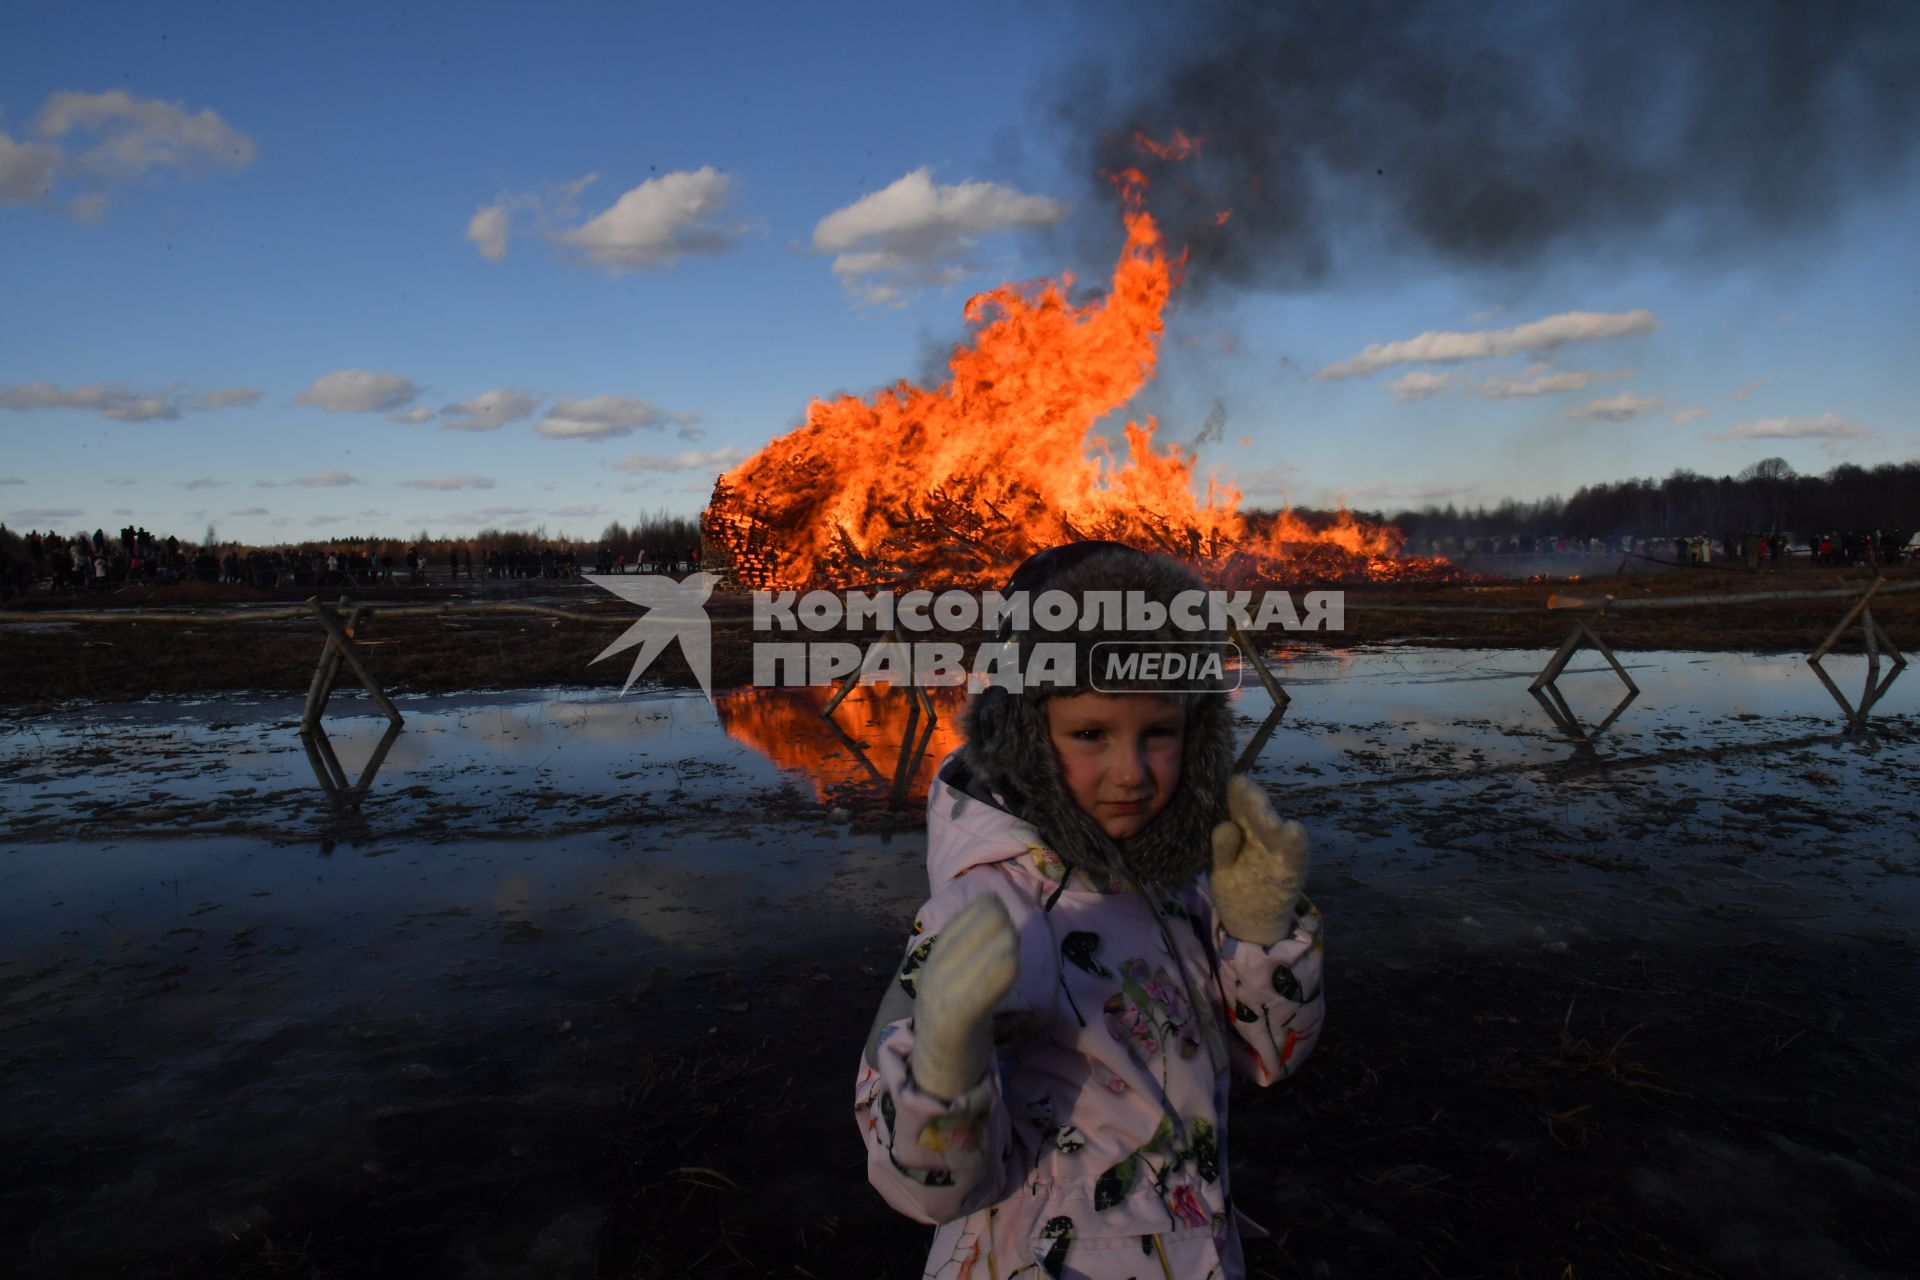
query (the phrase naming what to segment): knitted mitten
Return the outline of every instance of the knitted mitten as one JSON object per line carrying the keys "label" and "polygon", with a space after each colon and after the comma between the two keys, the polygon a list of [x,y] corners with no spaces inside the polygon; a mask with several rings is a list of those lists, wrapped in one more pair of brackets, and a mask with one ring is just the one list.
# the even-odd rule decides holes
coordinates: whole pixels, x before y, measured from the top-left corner
{"label": "knitted mitten", "polygon": [[1294,910],[1307,874],[1309,842],[1305,829],[1297,822],[1280,820],[1264,792],[1244,775],[1234,775],[1229,782],[1227,796],[1230,819],[1214,828],[1212,886],[1215,908],[1228,935],[1267,947],[1291,933]]}
{"label": "knitted mitten", "polygon": [[968,904],[939,932],[918,981],[914,1015],[914,1039],[908,1062],[915,1084],[926,1093],[949,1101],[977,1085],[986,1072],[992,1048],[991,1008],[1012,986],[1018,972],[1018,938],[1003,903],[990,894]]}

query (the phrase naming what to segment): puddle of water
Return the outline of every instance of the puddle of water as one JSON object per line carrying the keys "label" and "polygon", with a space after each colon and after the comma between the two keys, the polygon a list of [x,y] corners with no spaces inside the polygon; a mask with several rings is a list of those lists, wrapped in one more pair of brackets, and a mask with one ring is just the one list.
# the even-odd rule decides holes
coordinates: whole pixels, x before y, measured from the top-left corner
{"label": "puddle of water", "polygon": [[[95,707],[0,727],[0,799],[9,843],[0,857],[1,1150],[31,1151],[43,1182],[65,1187],[34,1247],[46,1275],[136,1220],[143,1248],[189,1250],[256,1231],[260,1205],[291,1218],[312,1192],[287,1171],[322,1167],[334,1187],[457,1186],[465,1156],[419,1157],[423,1145],[524,1125],[527,1151],[571,1152],[558,1134],[633,1127],[619,1095],[633,1063],[667,1043],[700,1042],[743,1061],[772,1018],[844,1078],[840,1039],[817,1045],[820,992],[854,1005],[852,1045],[926,885],[917,804],[933,766],[956,742],[957,699],[939,695],[931,723],[900,694],[860,690],[823,722],[824,690],[739,692],[711,705],[696,695],[526,691],[403,700],[406,719],[357,806],[328,797],[300,740],[294,700],[231,698]],[[1243,742],[1267,729],[1251,771],[1316,840],[1312,890],[1341,941],[1379,973],[1516,970],[1567,983],[1622,945],[1730,956],[1743,939],[1840,967],[1871,951],[1908,958],[1920,927],[1920,870],[1915,861],[1918,678],[1895,682],[1874,712],[1875,737],[1841,736],[1845,718],[1798,657],[1637,654],[1628,667],[1643,693],[1593,745],[1571,744],[1527,691],[1533,664],[1510,651],[1388,651],[1286,654],[1275,666],[1292,699],[1279,721],[1257,685],[1235,696]],[[341,693],[327,739],[350,783],[383,746],[386,720]],[[1583,658],[1559,686],[1588,726],[1611,710],[1621,686],[1609,669]],[[495,1166],[487,1202],[504,1204],[532,1156]],[[1865,668],[1831,664],[1851,693]],[[539,1177],[568,1186],[559,1156]],[[441,1169],[412,1185],[395,1168]]]}
{"label": "puddle of water", "polygon": [[[590,824],[595,802],[728,803],[730,798],[791,784],[819,804],[879,790],[910,809],[941,758],[958,744],[958,692],[931,690],[931,723],[904,692],[862,687],[823,720],[828,690],[741,690],[710,704],[695,695],[528,691],[405,699],[406,728],[387,744],[366,793],[388,830],[408,816],[438,814],[469,829],[506,822],[527,831],[560,814]],[[242,697],[97,706],[0,728],[0,797],[16,835],[71,835],[74,824],[114,820],[127,835],[159,834],[220,816],[266,823],[326,812],[323,771],[294,733],[299,707],[291,700]],[[1544,764],[1568,758],[1571,744],[1527,689],[1532,665],[1511,651],[1387,650],[1283,655],[1273,667],[1293,700],[1261,750],[1263,761],[1365,778],[1451,767]],[[1802,659],[1790,656],[1656,653],[1636,655],[1628,668],[1641,693],[1593,744],[1607,757],[1737,747],[1842,730],[1846,719]],[[366,700],[340,694],[324,728],[347,784],[358,783],[389,729]],[[1626,690],[1605,665],[1581,664],[1564,673],[1555,686],[1583,729],[1590,730],[1616,708]],[[1910,725],[1920,688],[1918,677],[1893,683],[1868,722],[1897,735]],[[1273,709],[1264,691],[1252,681],[1234,696],[1248,738]],[[1837,659],[1828,665],[1856,705],[1867,674],[1864,659]]]}

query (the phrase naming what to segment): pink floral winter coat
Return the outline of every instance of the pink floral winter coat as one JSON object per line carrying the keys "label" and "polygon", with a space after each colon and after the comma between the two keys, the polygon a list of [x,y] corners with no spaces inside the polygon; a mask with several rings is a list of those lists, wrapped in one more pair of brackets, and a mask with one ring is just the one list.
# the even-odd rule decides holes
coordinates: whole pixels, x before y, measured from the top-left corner
{"label": "pink floral winter coat", "polygon": [[[1322,1021],[1320,917],[1304,899],[1292,936],[1266,949],[1225,935],[1202,880],[1177,893],[1148,896],[1065,867],[1029,824],[940,780],[929,795],[929,863],[932,897],[922,908],[858,1074],[856,1110],[868,1148],[869,1179],[896,1210],[939,1227],[926,1268],[928,1280],[1122,1280],[1237,1280],[1245,1273],[1224,1155],[1230,1060],[1262,1086],[1297,1071],[1317,1040]],[[976,1088],[949,1103],[919,1091],[909,1075],[914,981],[944,923],[984,893],[1001,897],[1020,937],[1020,977],[994,1014],[997,1065]]]}

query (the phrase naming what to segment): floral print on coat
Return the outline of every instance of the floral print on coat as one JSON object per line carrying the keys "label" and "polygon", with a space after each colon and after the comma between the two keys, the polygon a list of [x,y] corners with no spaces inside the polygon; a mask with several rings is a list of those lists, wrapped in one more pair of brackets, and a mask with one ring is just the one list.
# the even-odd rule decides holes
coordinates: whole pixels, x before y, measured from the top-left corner
{"label": "floral print on coat", "polygon": [[[983,1277],[1078,1280],[1165,1275],[1232,1280],[1244,1274],[1223,1148],[1230,1069],[1264,1085],[1292,1075],[1311,1052],[1323,1019],[1321,918],[1304,900],[1292,935],[1266,948],[1232,939],[1219,926],[1204,880],[1156,899],[1072,872],[1012,816],[937,780],[929,795],[929,869],[935,892],[919,913],[871,1051],[857,1073],[856,1110],[868,1147],[870,1180],[895,1209],[940,1227],[924,1274],[931,1280]],[[1020,976],[995,1015],[995,1064],[975,1087],[951,1101],[920,1092],[911,1076],[913,982],[945,922],[974,899],[991,892],[1005,903],[1020,939]]]}

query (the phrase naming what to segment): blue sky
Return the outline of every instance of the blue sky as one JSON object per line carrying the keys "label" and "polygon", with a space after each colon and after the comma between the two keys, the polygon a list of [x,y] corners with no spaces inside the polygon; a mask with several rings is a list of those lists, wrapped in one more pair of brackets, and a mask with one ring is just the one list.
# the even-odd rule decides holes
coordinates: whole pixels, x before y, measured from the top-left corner
{"label": "blue sky", "polygon": [[[0,515],[10,528],[122,526],[262,541],[533,526],[590,539],[609,519],[698,510],[718,473],[797,422],[809,399],[919,376],[962,331],[964,299],[1001,280],[1107,270],[1069,230],[1111,218],[1048,105],[1070,67],[1117,57],[1123,36],[1089,7],[996,4],[923,11],[919,6],[323,6],[293,17],[271,6],[17,5],[0,67]],[[1805,471],[1920,457],[1910,365],[1920,322],[1920,185],[1908,169],[1799,233],[1685,254],[1569,250],[1494,270],[1377,248],[1361,231],[1334,246],[1342,268],[1308,288],[1175,295],[1160,377],[1130,409],[1160,415],[1164,439],[1193,440],[1217,403],[1226,423],[1200,460],[1259,502],[1380,506],[1564,494],[1583,482],[1690,469],[1722,475],[1774,454]]]}

